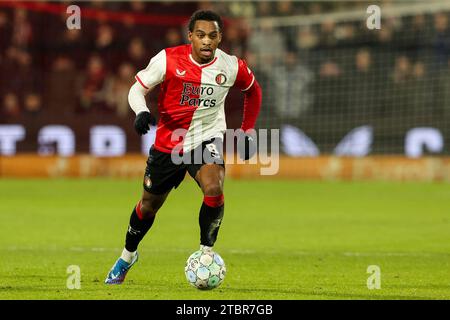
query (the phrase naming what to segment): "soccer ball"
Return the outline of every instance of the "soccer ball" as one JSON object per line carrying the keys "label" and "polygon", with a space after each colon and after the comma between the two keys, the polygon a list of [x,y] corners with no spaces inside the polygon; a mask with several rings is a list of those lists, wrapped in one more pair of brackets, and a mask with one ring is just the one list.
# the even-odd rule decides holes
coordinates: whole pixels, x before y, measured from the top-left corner
{"label": "soccer ball", "polygon": [[209,290],[218,287],[223,281],[226,273],[226,269],[224,261],[217,252],[209,251],[203,251],[199,250],[190,255],[186,262],[185,269],[185,274],[188,281],[192,286],[202,290]]}

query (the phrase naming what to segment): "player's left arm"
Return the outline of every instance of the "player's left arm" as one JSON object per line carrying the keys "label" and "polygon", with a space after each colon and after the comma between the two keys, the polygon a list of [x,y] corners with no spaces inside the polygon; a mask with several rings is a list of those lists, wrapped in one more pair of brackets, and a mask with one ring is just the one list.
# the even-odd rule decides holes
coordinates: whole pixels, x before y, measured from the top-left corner
{"label": "player's left arm", "polygon": [[238,58],[238,70],[236,78],[235,84],[244,94],[244,101],[243,120],[241,126],[241,128],[244,132],[255,127],[256,121],[260,111],[262,99],[262,92],[261,88],[252,71],[248,67],[244,60]]}
{"label": "player's left arm", "polygon": [[255,78],[252,86],[248,90],[244,91],[244,101],[243,120],[241,125],[241,129],[245,132],[250,129],[254,129],[261,107],[262,99],[262,91],[260,85]]}
{"label": "player's left arm", "polygon": [[238,62],[238,73],[236,79],[235,85],[241,89],[244,94],[243,118],[241,128],[244,133],[241,139],[245,139],[243,151],[239,149],[239,141],[238,144],[238,150],[242,159],[247,160],[253,156],[256,151],[256,145],[252,136],[249,132],[249,130],[254,129],[261,107],[262,99],[262,91],[260,86],[254,75],[243,60],[239,59]]}

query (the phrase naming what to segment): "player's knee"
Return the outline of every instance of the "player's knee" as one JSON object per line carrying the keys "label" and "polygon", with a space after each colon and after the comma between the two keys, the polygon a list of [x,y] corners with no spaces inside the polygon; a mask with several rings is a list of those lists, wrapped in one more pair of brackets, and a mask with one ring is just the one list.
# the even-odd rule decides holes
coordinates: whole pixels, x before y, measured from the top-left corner
{"label": "player's knee", "polygon": [[218,183],[212,183],[205,185],[203,189],[203,192],[205,196],[219,196],[223,194],[223,190],[222,186]]}
{"label": "player's knee", "polygon": [[154,217],[156,214],[159,208],[153,205],[152,204],[150,201],[142,200],[141,202],[141,206],[140,211],[144,219],[148,219]]}

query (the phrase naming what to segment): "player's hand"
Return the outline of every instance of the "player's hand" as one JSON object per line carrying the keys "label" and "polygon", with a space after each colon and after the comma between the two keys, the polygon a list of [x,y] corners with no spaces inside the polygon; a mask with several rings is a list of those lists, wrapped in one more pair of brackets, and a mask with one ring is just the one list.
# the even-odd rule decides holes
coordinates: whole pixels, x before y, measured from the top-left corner
{"label": "player's hand", "polygon": [[246,133],[242,132],[238,137],[237,150],[239,155],[242,160],[247,160],[254,156],[257,150],[257,146],[256,142],[254,138],[251,134],[247,133]]}
{"label": "player's hand", "polygon": [[147,133],[150,129],[149,124],[150,126],[151,118],[150,114],[147,110],[142,112],[138,113],[134,122],[134,126],[136,131],[139,135],[143,135]]}

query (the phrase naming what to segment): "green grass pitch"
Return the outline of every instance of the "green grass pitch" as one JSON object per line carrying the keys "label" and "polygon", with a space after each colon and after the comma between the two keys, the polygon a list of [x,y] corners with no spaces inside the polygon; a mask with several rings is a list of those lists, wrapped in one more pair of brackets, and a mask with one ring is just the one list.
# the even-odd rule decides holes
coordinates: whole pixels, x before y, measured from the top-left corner
{"label": "green grass pitch", "polygon": [[[140,245],[140,260],[130,271],[124,284],[120,286],[106,286],[102,281],[122,250],[130,211],[141,195],[140,180],[101,179],[83,180],[0,180],[0,252],[2,259],[0,270],[0,299],[245,299],[450,299],[450,188],[448,184],[428,183],[256,181],[235,181],[228,179],[225,183],[225,216],[215,248],[225,260],[228,272],[223,284],[213,291],[200,291],[190,286],[183,275],[186,258],[199,247],[198,211],[203,197],[190,177],[178,189],[173,191],[160,212],[152,229]],[[81,270],[81,290],[69,290],[66,286],[68,265],[78,265]],[[381,289],[368,290],[368,265],[378,265],[381,271]]]}

